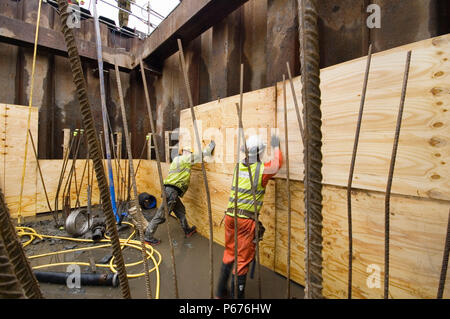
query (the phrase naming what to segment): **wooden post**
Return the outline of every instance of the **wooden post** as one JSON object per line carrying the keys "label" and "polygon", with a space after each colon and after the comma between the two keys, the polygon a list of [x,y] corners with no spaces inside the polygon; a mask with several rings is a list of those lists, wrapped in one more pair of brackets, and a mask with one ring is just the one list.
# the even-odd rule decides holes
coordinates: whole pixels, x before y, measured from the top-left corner
{"label": "wooden post", "polygon": [[120,162],[122,156],[121,152],[122,148],[122,133],[123,132],[120,131],[116,132],[117,138],[116,146],[117,166],[117,197],[120,199],[122,184],[121,179],[122,175]]}

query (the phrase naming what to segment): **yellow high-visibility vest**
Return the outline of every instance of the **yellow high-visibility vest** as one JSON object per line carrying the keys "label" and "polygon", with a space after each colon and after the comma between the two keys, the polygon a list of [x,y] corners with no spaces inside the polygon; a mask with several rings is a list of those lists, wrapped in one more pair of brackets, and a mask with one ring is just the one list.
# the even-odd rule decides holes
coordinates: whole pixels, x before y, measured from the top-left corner
{"label": "yellow high-visibility vest", "polygon": [[[254,205],[252,189],[250,181],[250,177],[248,171],[248,167],[241,163],[240,162],[239,167],[238,187],[237,194],[237,208],[239,209],[248,211],[253,213],[255,209]],[[260,162],[258,162],[250,165],[253,182],[256,187],[256,204],[257,212],[259,213],[263,204],[265,189],[262,185],[262,179],[264,171],[264,165]],[[235,171],[228,206],[227,215],[234,216],[235,200],[236,188],[235,190],[236,180],[236,169]],[[241,218],[248,218],[250,217],[238,213],[237,216]]]}
{"label": "yellow high-visibility vest", "polygon": [[171,164],[169,169],[169,173],[167,177],[164,181],[164,185],[171,185],[176,187],[182,191],[181,198],[187,190],[189,186],[191,173],[191,167],[193,163],[193,155],[183,155],[175,158]]}

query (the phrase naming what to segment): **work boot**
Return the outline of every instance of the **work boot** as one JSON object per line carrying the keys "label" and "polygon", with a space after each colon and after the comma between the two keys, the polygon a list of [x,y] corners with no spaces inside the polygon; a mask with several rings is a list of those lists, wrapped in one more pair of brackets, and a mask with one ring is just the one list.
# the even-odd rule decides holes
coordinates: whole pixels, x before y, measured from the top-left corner
{"label": "work boot", "polygon": [[152,246],[156,246],[160,244],[162,242],[158,239],[154,238],[147,238],[143,240],[148,244]]}
{"label": "work boot", "polygon": [[150,224],[145,231],[144,236],[144,241],[150,245],[153,246],[159,245],[161,241],[160,240],[153,237],[154,232],[150,231],[150,226],[149,228]]}
{"label": "work boot", "polygon": [[189,238],[197,232],[196,227],[197,226],[193,226],[185,230],[185,237],[188,238]]}
{"label": "work boot", "polygon": [[233,264],[233,263],[228,264],[222,263],[220,275],[216,294],[216,299],[229,299],[230,296],[227,288],[229,276],[231,272]]}
{"label": "work boot", "polygon": [[[241,275],[237,277],[238,293],[238,299],[245,299],[245,294],[246,278],[247,274],[243,275]],[[232,275],[231,282],[231,295],[233,299],[234,297],[234,275]]]}

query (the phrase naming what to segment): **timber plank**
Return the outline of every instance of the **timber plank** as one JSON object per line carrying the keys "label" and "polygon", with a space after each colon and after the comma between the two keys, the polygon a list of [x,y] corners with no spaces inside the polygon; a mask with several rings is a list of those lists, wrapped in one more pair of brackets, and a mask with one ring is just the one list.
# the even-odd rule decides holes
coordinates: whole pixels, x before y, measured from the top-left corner
{"label": "timber plank", "polygon": [[[5,104],[0,104],[0,114],[2,114],[2,131],[3,139],[2,143],[3,163],[1,167],[5,199],[12,216],[17,216],[22,174],[22,168],[24,157],[24,150],[25,144],[28,114],[29,110],[28,106],[24,106]],[[36,215],[36,163],[31,143],[31,141],[29,141],[22,201],[22,217],[31,216]],[[36,142],[36,138],[38,134],[38,108],[32,106],[31,111],[31,116],[30,129]]]}

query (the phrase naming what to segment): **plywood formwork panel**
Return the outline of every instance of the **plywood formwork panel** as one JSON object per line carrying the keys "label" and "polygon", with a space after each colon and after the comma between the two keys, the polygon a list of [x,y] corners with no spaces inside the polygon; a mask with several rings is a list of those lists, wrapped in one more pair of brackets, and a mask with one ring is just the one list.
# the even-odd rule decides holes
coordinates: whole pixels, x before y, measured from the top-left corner
{"label": "plywood formwork panel", "polygon": [[[2,173],[2,187],[8,207],[12,216],[17,216],[19,206],[19,202],[25,146],[27,131],[27,123],[29,111],[31,111],[30,125],[30,129],[36,144],[38,133],[38,108],[32,106],[31,110],[26,106],[22,106],[6,104],[0,104],[1,124],[1,130],[2,138],[1,145],[2,161],[0,169]],[[36,215],[36,162],[32,147],[31,141],[29,140],[23,192],[22,197],[22,209],[21,214],[23,217],[28,216]]]}
{"label": "plywood formwork panel", "polygon": [[[391,199],[391,217],[390,298],[435,298],[437,290],[445,241],[449,202],[399,195],[393,195]],[[353,190],[353,228],[354,232],[353,291],[353,298],[383,298],[384,244],[384,193],[362,190]],[[323,191],[323,272],[323,294],[328,298],[347,298],[348,258],[347,209],[346,188],[325,185]],[[261,259],[262,265],[286,276],[287,250],[287,203],[286,180],[276,179],[268,184],[261,219],[267,230],[261,243]],[[291,181],[292,225],[291,279],[304,286],[304,187],[302,182]],[[200,234],[209,238],[209,226],[205,191],[201,172],[193,170],[190,187],[182,200],[186,207],[188,222],[192,225],[196,225]],[[221,223],[228,201],[231,184],[231,175],[227,174],[208,172],[213,217],[214,241],[224,246],[224,227]],[[160,190],[157,178],[141,179],[140,188],[154,195],[160,204]],[[370,274],[367,269],[371,265],[380,269],[380,288],[368,288],[367,283]],[[157,177],[156,161],[145,161],[143,173]],[[444,298],[450,298],[450,285],[444,292]],[[168,165],[162,162],[164,177],[167,173]]]}
{"label": "plywood formwork panel", "polygon": [[[445,241],[449,203],[444,201],[424,199],[406,196],[394,195],[391,200],[390,265],[390,298],[436,298]],[[353,261],[353,298],[383,298],[384,254],[384,194],[379,192],[354,190],[352,199],[354,252]],[[323,293],[326,298],[347,298],[348,258],[347,209],[346,189],[332,186],[325,186],[322,193],[323,197]],[[291,183],[292,209],[292,279],[304,285],[304,228],[303,183],[295,181]],[[277,213],[276,271],[286,275],[287,237],[287,199],[286,192],[278,192],[280,188],[285,190],[285,181],[277,179]],[[370,266],[380,271],[380,287],[369,288],[367,282],[373,271],[367,270]],[[450,298],[450,287],[446,287],[444,298]]]}
{"label": "plywood formwork panel", "polygon": [[[205,166],[208,171],[216,172],[226,174],[232,174],[235,166],[236,156],[238,120],[235,103],[239,103],[240,97],[238,95],[194,107],[200,135],[204,146],[206,146],[212,138],[216,143],[216,147],[213,158],[213,163],[210,158],[204,160],[208,162]],[[271,134],[276,125],[275,116],[275,88],[271,87],[244,94],[243,124],[245,135],[256,134],[260,134],[269,143]],[[196,146],[195,136],[193,129],[191,113],[189,109],[181,111],[180,119],[180,146],[190,145]]]}
{"label": "plywood formwork panel", "polygon": [[[448,200],[450,199],[450,179],[448,166],[450,161],[450,152],[448,147],[450,132],[450,116],[448,111],[450,104],[449,86],[450,78],[450,34],[419,42],[382,52],[373,55],[370,73],[359,145],[356,162],[353,186],[362,189],[385,191],[400,98],[401,89],[407,51],[412,49],[412,59],[400,137],[392,191],[398,194]],[[323,182],[332,185],[346,186],[348,177],[366,63],[366,58],[361,58],[321,70],[323,155]],[[291,179],[303,180],[303,148],[289,83],[287,81],[288,120]],[[282,83],[277,85],[277,122],[280,132],[284,132],[283,111],[283,95]],[[294,84],[301,109],[301,78],[294,78]],[[284,168],[277,176],[285,177]],[[281,133],[282,149],[284,149],[284,137]]]}

